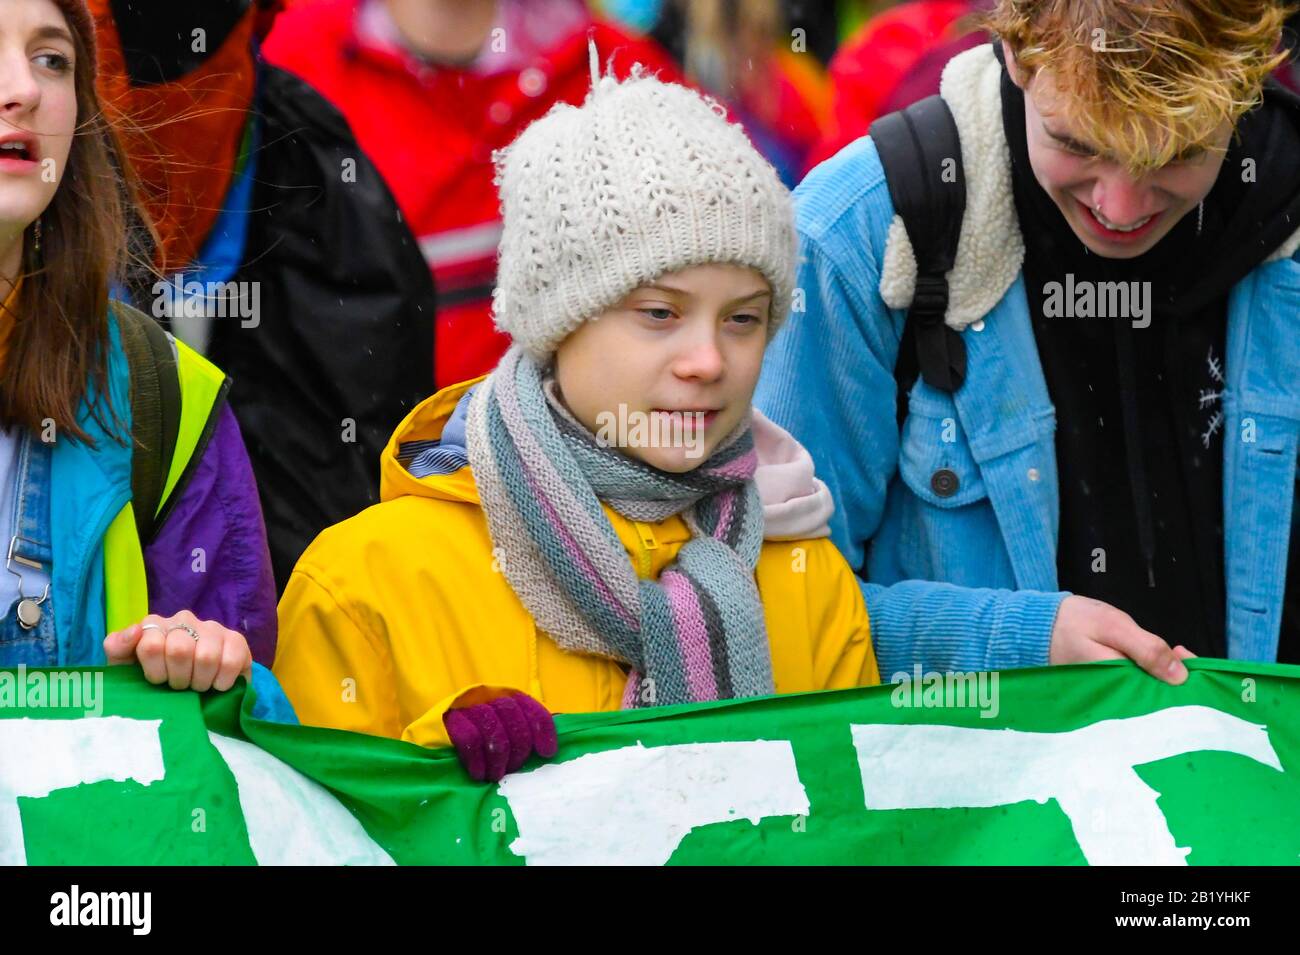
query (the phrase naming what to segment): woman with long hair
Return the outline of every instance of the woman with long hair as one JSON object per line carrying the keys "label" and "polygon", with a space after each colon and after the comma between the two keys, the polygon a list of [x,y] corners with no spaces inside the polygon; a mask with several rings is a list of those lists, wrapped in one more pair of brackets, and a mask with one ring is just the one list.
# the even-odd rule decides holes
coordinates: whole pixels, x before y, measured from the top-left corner
{"label": "woman with long hair", "polygon": [[226,381],[221,372],[142,315],[110,299],[110,288],[124,280],[134,236],[149,234],[133,201],[132,175],[95,91],[96,55],[93,22],[83,0],[6,0],[0,31],[0,459],[0,546],[6,549],[0,585],[0,665],[69,666],[138,662],[151,682],[201,689],[230,687],[239,674],[252,675],[248,635],[274,642],[274,595],[259,502],[238,428],[224,401]]}

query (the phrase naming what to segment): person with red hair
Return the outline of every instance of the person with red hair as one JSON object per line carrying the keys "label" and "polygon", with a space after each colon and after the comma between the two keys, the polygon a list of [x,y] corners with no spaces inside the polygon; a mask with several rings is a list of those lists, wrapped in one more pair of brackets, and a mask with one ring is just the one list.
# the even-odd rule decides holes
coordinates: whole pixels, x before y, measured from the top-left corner
{"label": "person with red hair", "polygon": [[996,38],[951,58],[943,70],[939,97],[885,121],[810,172],[796,191],[803,301],[771,348],[755,404],[805,444],[836,501],[831,534],[861,576],[884,673],[1004,668],[1130,657],[1152,675],[1181,684],[1187,655],[1300,663],[1300,509],[1296,483],[1300,420],[1300,100],[1270,76],[1288,60],[1283,23],[1298,7],[1266,0],[999,0],[978,24]]}

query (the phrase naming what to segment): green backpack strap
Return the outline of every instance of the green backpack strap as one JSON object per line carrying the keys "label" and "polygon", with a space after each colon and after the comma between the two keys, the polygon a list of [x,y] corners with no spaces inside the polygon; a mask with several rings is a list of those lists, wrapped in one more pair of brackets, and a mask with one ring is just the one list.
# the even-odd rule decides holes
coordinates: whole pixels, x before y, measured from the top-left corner
{"label": "green backpack strap", "polygon": [[129,368],[133,450],[131,484],[134,518],[142,546],[151,540],[157,528],[157,517],[176,446],[180,423],[182,400],[176,350],[167,334],[152,318],[124,303],[114,301],[113,306]]}

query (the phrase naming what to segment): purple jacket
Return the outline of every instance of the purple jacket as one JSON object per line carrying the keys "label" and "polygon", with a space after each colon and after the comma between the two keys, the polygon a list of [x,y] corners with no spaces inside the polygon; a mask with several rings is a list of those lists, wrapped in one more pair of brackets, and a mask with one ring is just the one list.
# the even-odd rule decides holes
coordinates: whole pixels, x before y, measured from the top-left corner
{"label": "purple jacket", "polygon": [[202,619],[211,619],[245,635],[256,661],[269,667],[273,662],[277,636],[276,595],[267,540],[257,488],[236,419],[228,406],[221,407],[216,428],[181,493],[144,554],[151,613],[167,616],[186,608]]}

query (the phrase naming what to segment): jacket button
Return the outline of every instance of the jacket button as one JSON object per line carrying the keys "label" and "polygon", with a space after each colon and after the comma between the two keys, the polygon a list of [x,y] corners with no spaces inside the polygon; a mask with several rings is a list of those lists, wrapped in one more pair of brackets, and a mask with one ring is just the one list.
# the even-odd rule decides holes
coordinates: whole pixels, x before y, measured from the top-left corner
{"label": "jacket button", "polygon": [[930,482],[931,488],[936,495],[943,498],[951,497],[958,491],[960,482],[955,472],[950,469],[943,468],[935,471],[932,475]]}

